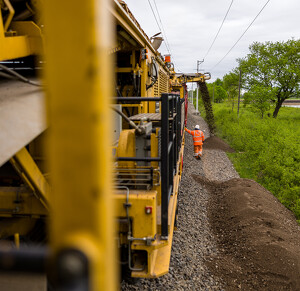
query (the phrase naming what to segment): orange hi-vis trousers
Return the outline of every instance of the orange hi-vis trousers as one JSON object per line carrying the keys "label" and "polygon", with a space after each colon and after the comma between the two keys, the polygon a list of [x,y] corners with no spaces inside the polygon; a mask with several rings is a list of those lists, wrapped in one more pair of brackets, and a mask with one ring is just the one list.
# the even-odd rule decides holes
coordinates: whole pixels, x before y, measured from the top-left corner
{"label": "orange hi-vis trousers", "polygon": [[197,157],[201,157],[202,155],[202,143],[201,145],[199,144],[194,144],[194,156]]}

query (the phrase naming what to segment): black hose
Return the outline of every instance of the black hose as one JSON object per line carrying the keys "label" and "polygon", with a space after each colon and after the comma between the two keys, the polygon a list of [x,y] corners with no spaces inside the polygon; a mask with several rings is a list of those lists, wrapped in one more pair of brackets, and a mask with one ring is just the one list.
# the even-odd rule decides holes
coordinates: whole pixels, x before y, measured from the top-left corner
{"label": "black hose", "polygon": [[146,90],[147,90],[154,86],[154,85],[158,79],[158,71],[156,66],[154,62],[154,58],[152,64],[154,67],[156,72],[156,76],[150,85],[146,85]]}
{"label": "black hose", "polygon": [[137,80],[137,96],[140,96],[140,86],[141,78],[140,73],[138,73]]}

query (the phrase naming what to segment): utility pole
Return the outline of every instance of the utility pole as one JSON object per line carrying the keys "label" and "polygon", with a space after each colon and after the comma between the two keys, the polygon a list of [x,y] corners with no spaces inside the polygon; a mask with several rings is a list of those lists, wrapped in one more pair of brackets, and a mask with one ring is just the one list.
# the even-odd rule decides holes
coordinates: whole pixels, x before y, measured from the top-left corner
{"label": "utility pole", "polygon": [[238,103],[237,115],[239,118],[239,112],[240,98],[241,84],[241,71],[240,69],[239,80],[239,88]]}
{"label": "utility pole", "polygon": [[193,89],[193,81],[192,84],[192,101],[191,99],[192,103],[193,104],[194,104],[194,100]]}
{"label": "utility pole", "polygon": [[[198,114],[198,96],[199,92],[197,91],[199,91],[198,87],[198,83],[197,81],[197,85],[196,98],[196,111]],[[198,60],[197,61],[197,74],[199,73],[199,69],[200,65],[204,62],[204,58],[202,61]]]}
{"label": "utility pole", "polygon": [[200,65],[204,62],[204,58],[202,61],[198,60],[197,61],[197,75],[199,72]]}
{"label": "utility pole", "polygon": [[199,92],[198,87],[198,83],[197,81],[197,86],[196,99],[196,111],[198,114],[198,94]]}

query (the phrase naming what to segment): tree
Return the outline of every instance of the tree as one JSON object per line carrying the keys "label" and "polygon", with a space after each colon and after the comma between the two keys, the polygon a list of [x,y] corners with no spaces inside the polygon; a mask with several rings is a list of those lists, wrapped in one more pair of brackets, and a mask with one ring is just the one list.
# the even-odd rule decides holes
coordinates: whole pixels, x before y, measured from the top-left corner
{"label": "tree", "polygon": [[232,101],[233,106],[234,105],[234,101],[238,96],[238,92],[239,92],[238,88],[239,84],[239,74],[238,69],[236,69],[231,72],[223,76],[223,86],[224,88],[227,92],[229,101]]}
{"label": "tree", "polygon": [[216,87],[217,86],[223,86],[223,81],[219,78],[217,78],[214,83]]}
{"label": "tree", "polygon": [[243,73],[243,87],[251,91],[255,86],[267,88],[267,91],[273,93],[268,95],[271,101],[275,103],[275,108],[273,113],[273,117],[276,118],[284,100],[295,97],[300,94],[300,65],[300,40],[296,40],[292,39],[285,42],[272,42],[260,43],[256,42],[249,46],[250,52],[245,58],[238,60],[239,66]]}
{"label": "tree", "polygon": [[244,102],[250,104],[250,105],[254,110],[259,112],[262,118],[264,117],[264,113],[270,109],[270,100],[273,98],[274,92],[269,90],[267,87],[255,86],[253,86],[249,91],[244,94]]}
{"label": "tree", "polygon": [[226,91],[225,90],[222,86],[218,85],[216,86],[215,87],[215,101],[216,103],[220,103],[224,100],[226,99],[227,95]]}
{"label": "tree", "polygon": [[223,82],[221,79],[217,78],[213,83],[207,84],[207,86],[210,98],[213,99],[214,102],[219,103],[223,102],[223,100],[225,100],[227,96],[226,92],[223,87]]}

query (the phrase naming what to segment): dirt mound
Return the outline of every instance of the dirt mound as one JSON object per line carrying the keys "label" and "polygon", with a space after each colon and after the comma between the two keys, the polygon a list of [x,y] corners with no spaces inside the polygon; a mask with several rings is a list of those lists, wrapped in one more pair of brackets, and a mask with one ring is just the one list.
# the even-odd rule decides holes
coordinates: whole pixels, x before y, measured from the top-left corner
{"label": "dirt mound", "polygon": [[273,195],[253,180],[243,179],[234,179],[224,182],[212,182],[200,176],[193,176],[199,184],[204,184],[211,193],[211,198],[208,205],[209,220],[219,248],[219,253],[217,257],[207,259],[207,265],[214,275],[222,279],[225,285],[225,290],[300,290],[300,228],[291,212],[284,207]]}
{"label": "dirt mound", "polygon": [[203,144],[203,148],[206,149],[222,150],[223,151],[232,153],[235,152],[230,146],[221,139],[219,137],[215,136],[212,136],[206,139],[205,140]]}

